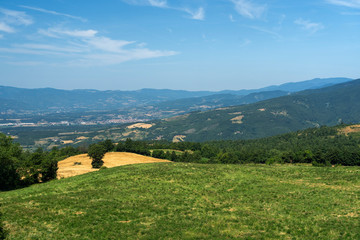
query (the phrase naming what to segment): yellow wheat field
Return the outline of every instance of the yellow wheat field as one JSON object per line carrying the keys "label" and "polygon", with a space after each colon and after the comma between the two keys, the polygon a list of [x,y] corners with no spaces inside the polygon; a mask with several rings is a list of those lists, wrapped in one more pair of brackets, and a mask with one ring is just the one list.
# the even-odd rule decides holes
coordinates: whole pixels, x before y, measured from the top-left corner
{"label": "yellow wheat field", "polygon": [[[91,159],[85,154],[73,156],[61,161],[59,161],[57,174],[58,178],[65,178],[83,174],[90,172],[97,171],[97,169],[93,169],[91,165]],[[119,166],[132,164],[147,163],[165,162],[169,162],[171,161],[160,159],[154,158],[132,153],[122,152],[109,152],[105,154],[103,160],[105,166],[109,168]]]}

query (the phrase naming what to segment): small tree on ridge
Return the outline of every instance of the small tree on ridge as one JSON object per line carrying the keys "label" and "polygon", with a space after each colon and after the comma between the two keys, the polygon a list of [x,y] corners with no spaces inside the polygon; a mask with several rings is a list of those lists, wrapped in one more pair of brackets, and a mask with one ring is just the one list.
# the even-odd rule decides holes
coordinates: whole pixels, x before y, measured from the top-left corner
{"label": "small tree on ridge", "polygon": [[102,160],[106,152],[106,150],[104,146],[103,145],[95,144],[90,146],[88,152],[88,156],[92,159],[92,163],[91,163],[93,168],[99,168],[103,165],[104,161]]}

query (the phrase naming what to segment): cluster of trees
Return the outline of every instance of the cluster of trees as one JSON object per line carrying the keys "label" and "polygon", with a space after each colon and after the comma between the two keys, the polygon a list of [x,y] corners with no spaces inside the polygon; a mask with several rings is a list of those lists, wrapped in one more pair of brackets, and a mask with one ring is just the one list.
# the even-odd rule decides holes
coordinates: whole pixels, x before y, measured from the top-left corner
{"label": "cluster of trees", "polygon": [[41,182],[46,182],[56,178],[58,169],[57,165],[58,161],[70,156],[72,156],[80,153],[79,150],[73,147],[67,147],[60,149],[54,148],[50,151],[44,151],[40,148],[33,152],[25,151],[22,149],[18,143],[14,143],[10,137],[0,133],[0,191],[11,190],[16,188],[29,186],[29,185]]}
{"label": "cluster of trees", "polygon": [[182,162],[217,163],[233,164],[252,163],[268,164],[279,163],[311,163],[316,166],[342,165],[349,166],[360,165],[360,136],[338,134],[338,127],[320,127],[281,135],[267,138],[250,140],[239,140],[215,141],[202,143],[186,142],[175,143],[164,141],[135,141],[128,139],[115,145],[109,140],[98,144],[106,146],[109,151],[131,152],[168,160]]}

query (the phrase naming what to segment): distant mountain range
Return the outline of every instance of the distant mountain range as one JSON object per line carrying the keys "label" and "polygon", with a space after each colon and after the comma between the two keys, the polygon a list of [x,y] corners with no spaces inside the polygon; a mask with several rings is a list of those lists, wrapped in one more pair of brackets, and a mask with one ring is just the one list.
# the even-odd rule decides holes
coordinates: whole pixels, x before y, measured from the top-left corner
{"label": "distant mountain range", "polygon": [[320,89],[307,90],[293,94],[246,105],[221,108],[209,111],[196,112],[178,116],[160,121],[156,121],[148,122],[145,128],[140,125],[137,127],[125,127],[120,131],[123,136],[131,137],[139,139],[157,139],[176,140],[201,141],[227,139],[248,139],[265,137],[312,127],[324,125],[335,125],[341,123],[360,123],[360,79]]}
{"label": "distant mountain range", "polygon": [[106,126],[92,125],[83,125],[36,127],[8,127],[2,129],[8,134],[13,136],[22,144],[30,148],[37,146],[44,146],[48,148],[69,144],[81,145],[107,139],[118,141],[130,138],[140,140],[196,141],[202,141],[232,139],[250,139],[266,137],[313,127],[324,125],[332,126],[341,123],[360,123],[360,118],[360,79],[317,89],[313,89],[292,93],[279,90],[275,91],[266,91],[258,93],[251,93],[244,96],[228,94],[220,94],[162,102],[133,109],[132,114],[141,114],[146,110],[160,113],[156,116],[164,116],[166,112],[173,114],[181,109],[196,110],[198,106],[211,103],[213,107],[220,105],[232,104],[236,102],[243,105],[225,107],[209,110],[202,109],[169,118],[153,120],[145,122]]}
{"label": "distant mountain range", "polygon": [[147,108],[156,111],[170,111],[169,114],[160,115],[164,117],[185,112],[235,105],[246,104],[275,97],[281,96],[306,89],[319,88],[344,82],[350,81],[352,79],[344,78],[329,78],[327,79],[316,79],[300,82],[283,84],[278,86],[272,86],[260,89],[235,91],[229,90],[217,92],[205,91],[192,91],[159,89],[144,89],[136,91],[109,91],[87,90],[61,90],[49,88],[35,89],[29,89],[0,86],[0,115],[17,114],[30,116],[40,114],[63,113],[98,111],[121,110],[134,111],[133,108],[143,107],[145,109],[139,113],[144,114]]}

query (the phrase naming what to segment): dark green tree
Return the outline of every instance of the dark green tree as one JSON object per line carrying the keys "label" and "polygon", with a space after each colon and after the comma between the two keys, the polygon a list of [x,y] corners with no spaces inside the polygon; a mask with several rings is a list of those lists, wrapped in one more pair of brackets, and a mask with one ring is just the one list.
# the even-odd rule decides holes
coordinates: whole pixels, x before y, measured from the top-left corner
{"label": "dark green tree", "polygon": [[40,170],[41,176],[41,180],[42,182],[46,182],[51,180],[56,179],[57,175],[58,165],[58,161],[50,157],[48,157],[42,161],[41,166],[41,172]]}
{"label": "dark green tree", "polygon": [[91,163],[93,168],[99,168],[103,165],[104,161],[102,160],[106,152],[106,150],[104,146],[99,144],[94,144],[90,146],[88,152],[88,156],[92,159],[92,163]]}
{"label": "dark green tree", "polygon": [[5,134],[0,134],[0,190],[9,190],[13,189],[18,185],[20,181],[20,177],[17,171],[17,165],[20,161],[21,155],[22,155],[22,151],[19,145],[13,143],[11,138],[4,135]]}
{"label": "dark green tree", "polygon": [[108,152],[113,151],[115,147],[115,146],[111,140],[109,139],[108,139],[100,143],[101,146],[102,144],[105,148],[107,153]]}

